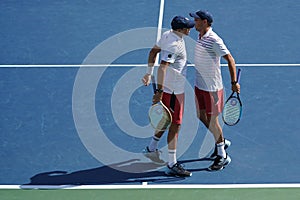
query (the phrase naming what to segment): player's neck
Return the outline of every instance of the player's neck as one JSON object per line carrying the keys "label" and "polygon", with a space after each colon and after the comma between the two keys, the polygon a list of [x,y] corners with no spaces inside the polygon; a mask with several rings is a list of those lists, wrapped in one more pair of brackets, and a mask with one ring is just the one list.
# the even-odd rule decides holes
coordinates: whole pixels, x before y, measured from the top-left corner
{"label": "player's neck", "polygon": [[183,37],[184,34],[181,32],[173,30],[173,33],[180,37],[180,38],[184,38]]}
{"label": "player's neck", "polygon": [[202,37],[209,31],[210,27],[205,27],[207,28],[204,28],[198,32],[200,32],[200,37]]}

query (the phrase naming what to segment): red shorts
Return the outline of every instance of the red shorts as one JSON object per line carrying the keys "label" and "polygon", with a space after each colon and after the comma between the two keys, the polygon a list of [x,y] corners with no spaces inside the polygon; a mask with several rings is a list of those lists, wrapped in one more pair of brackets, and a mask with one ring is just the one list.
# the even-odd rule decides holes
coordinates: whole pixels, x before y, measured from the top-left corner
{"label": "red shorts", "polygon": [[[184,93],[182,94],[172,94],[166,93],[164,92],[163,94],[162,101],[165,106],[170,110],[172,117],[172,123],[177,124],[181,124],[184,110]],[[173,97],[172,99],[172,95],[174,95]]]}
{"label": "red shorts", "polygon": [[220,90],[215,92],[211,92],[200,90],[199,88],[195,87],[195,100],[198,114],[199,112],[200,114],[200,110],[205,110],[207,115],[214,115],[214,116],[218,115],[222,112],[224,104],[224,94],[223,89]]}

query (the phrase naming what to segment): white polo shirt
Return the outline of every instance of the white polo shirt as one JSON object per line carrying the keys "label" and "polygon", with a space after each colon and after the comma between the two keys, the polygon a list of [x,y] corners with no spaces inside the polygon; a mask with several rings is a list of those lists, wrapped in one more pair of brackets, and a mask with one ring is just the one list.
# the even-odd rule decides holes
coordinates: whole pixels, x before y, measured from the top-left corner
{"label": "white polo shirt", "polygon": [[222,80],[220,63],[221,57],[230,53],[223,41],[216,33],[212,31],[212,28],[210,28],[205,35],[198,39],[196,44],[194,60],[195,64],[196,74],[195,86],[202,90],[207,91],[217,91],[223,89],[223,85]]}
{"label": "white polo shirt", "polygon": [[185,44],[184,39],[175,34],[172,29],[168,31],[164,32],[161,38],[156,45],[161,48],[160,56],[163,61],[170,63],[165,77],[164,86],[164,92],[178,94],[184,93],[185,79],[187,67],[187,60]]}

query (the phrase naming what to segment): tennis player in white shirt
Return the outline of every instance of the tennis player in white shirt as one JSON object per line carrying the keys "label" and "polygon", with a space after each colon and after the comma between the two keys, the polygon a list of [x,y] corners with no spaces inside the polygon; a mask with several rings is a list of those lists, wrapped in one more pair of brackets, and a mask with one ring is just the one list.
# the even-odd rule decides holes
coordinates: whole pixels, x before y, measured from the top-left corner
{"label": "tennis player in white shirt", "polygon": [[[168,141],[168,155],[169,159],[165,173],[168,175],[181,176],[190,176],[193,174],[186,170],[182,165],[177,162],[176,153],[178,135],[180,130],[184,108],[184,86],[187,67],[187,59],[185,43],[183,38],[185,35],[189,35],[190,29],[194,27],[194,22],[189,20],[190,19],[181,16],[177,16],[172,19],[171,25],[172,29],[163,33],[161,38],[151,50],[149,54],[147,72],[142,80],[145,85],[149,85],[153,72],[156,55],[160,52],[161,61],[157,71],[157,89],[153,97],[153,104],[162,101],[171,112],[172,118],[172,122],[168,132],[167,143]],[[154,162],[164,164],[164,161],[160,159],[160,152],[158,149],[158,143],[164,132],[165,131],[156,131],[150,142],[150,144],[144,149],[143,154]]]}

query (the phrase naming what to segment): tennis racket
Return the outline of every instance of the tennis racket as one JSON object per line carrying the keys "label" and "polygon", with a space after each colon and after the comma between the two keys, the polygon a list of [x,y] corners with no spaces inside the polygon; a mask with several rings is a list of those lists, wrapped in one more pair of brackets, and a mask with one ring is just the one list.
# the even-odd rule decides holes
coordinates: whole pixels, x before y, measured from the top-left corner
{"label": "tennis racket", "polygon": [[[151,106],[148,113],[149,118],[151,126],[157,131],[163,131],[167,129],[170,125],[172,121],[172,116],[168,108],[167,108],[161,101]],[[154,94],[156,90],[156,88],[155,78],[153,75],[151,78]]]}
{"label": "tennis racket", "polygon": [[[223,120],[226,125],[232,126],[237,124],[240,120],[242,112],[242,103],[239,96],[239,93],[233,92],[232,93],[226,101],[224,107],[222,115]],[[239,69],[238,68],[237,80],[238,84],[240,80],[241,70]]]}

